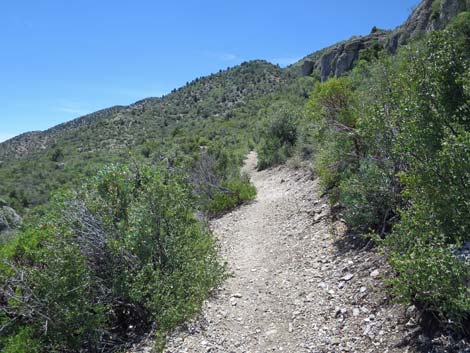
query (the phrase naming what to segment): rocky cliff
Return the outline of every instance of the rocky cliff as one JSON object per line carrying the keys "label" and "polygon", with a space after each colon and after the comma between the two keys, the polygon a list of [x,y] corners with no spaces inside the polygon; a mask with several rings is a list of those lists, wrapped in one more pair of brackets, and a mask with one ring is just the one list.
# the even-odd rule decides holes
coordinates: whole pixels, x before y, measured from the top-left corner
{"label": "rocky cliff", "polygon": [[470,1],[466,0],[423,0],[415,9],[405,23],[395,29],[388,38],[388,47],[391,53],[395,53],[399,46],[404,44],[410,39],[418,37],[424,33],[444,28],[456,15],[465,10],[470,10]]}
{"label": "rocky cliff", "polygon": [[334,76],[338,77],[351,69],[356,61],[365,50],[372,47],[378,43],[382,45],[384,44],[390,32],[381,30],[374,31],[370,35],[354,37],[346,41],[341,42],[321,51],[320,53],[315,53],[304,58],[300,68],[303,76],[309,75],[314,71],[318,72],[322,81]]}
{"label": "rocky cliff", "polygon": [[470,0],[423,0],[413,11],[405,23],[391,31],[379,30],[374,27],[371,33],[365,36],[357,36],[312,54],[304,58],[298,63],[294,64],[293,67],[297,72],[303,75],[311,75],[314,71],[318,73],[322,81],[332,77],[337,77],[342,75],[351,69],[363,52],[369,49],[380,48],[386,48],[391,54],[395,53],[399,46],[404,44],[410,39],[416,38],[423,34],[434,30],[444,28],[460,11],[470,10]]}

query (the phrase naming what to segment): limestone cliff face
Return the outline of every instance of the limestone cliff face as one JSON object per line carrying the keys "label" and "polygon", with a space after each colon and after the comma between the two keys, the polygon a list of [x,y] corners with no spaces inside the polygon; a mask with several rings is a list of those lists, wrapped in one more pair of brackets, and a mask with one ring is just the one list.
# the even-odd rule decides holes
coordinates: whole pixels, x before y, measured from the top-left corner
{"label": "limestone cliff face", "polygon": [[390,36],[388,40],[388,48],[393,54],[398,48],[409,40],[417,37],[424,33],[444,28],[457,14],[470,8],[470,3],[466,0],[423,0],[415,9],[405,23],[395,29]]}
{"label": "limestone cliff face", "polygon": [[378,43],[384,46],[391,53],[395,53],[399,46],[404,44],[408,41],[430,31],[444,28],[460,11],[470,10],[470,0],[423,0],[414,10],[406,22],[392,31],[383,31],[379,30],[365,36],[354,37],[346,41],[339,43],[303,58],[299,63],[294,64],[293,68],[303,75],[309,75],[316,71],[318,72],[322,81],[324,81],[331,77],[337,77],[342,75],[353,68],[354,64],[363,51]]}
{"label": "limestone cliff face", "polygon": [[388,31],[378,31],[366,36],[353,37],[352,39],[337,44],[324,50],[322,55],[316,55],[314,54],[305,58],[301,66],[302,75],[309,75],[315,70],[319,71],[321,80],[323,81],[331,77],[337,77],[342,75],[353,67],[354,62],[358,59],[362,51],[370,47],[376,43],[384,43],[389,33]]}

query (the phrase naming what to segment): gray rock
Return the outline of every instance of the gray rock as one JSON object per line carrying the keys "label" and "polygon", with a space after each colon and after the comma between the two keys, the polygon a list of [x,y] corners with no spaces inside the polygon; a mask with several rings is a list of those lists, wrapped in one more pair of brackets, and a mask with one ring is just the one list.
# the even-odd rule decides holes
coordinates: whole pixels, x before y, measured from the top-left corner
{"label": "gray rock", "polygon": [[438,14],[433,13],[432,4],[434,0],[423,0],[415,9],[409,17],[406,22],[391,31],[374,29],[370,34],[363,36],[357,36],[314,53],[303,59],[300,63],[300,73],[305,76],[311,75],[315,71],[319,72],[322,82],[329,78],[341,76],[353,68],[361,53],[377,43],[381,43],[391,53],[395,53],[400,45],[406,44],[409,39],[418,37],[424,33],[437,29],[442,29],[460,12],[466,10],[466,6],[465,1],[457,0],[441,0],[440,10]]}
{"label": "gray rock", "polygon": [[315,67],[315,62],[309,59],[308,59],[304,61],[301,68],[303,77],[304,76],[309,76],[313,71]]}
{"label": "gray rock", "polygon": [[0,208],[0,232],[4,231],[8,231],[12,229],[18,228],[21,224],[22,220],[21,218],[12,207],[4,206]]}
{"label": "gray rock", "polygon": [[411,319],[416,317],[417,311],[417,309],[415,305],[411,305],[406,309],[406,313],[405,314],[407,319]]}
{"label": "gray rock", "polygon": [[6,219],[3,214],[0,213],[0,233],[4,231],[9,230],[10,228],[8,221]]}
{"label": "gray rock", "polygon": [[400,45],[404,44],[409,40],[417,37],[424,33],[430,32],[430,31],[444,28],[457,14],[466,9],[466,5],[464,1],[456,0],[441,0],[439,12],[437,15],[434,13],[432,4],[434,0],[423,0],[415,9],[411,15],[404,24],[395,29],[390,36],[387,42],[390,52],[395,53]]}
{"label": "gray rock", "polygon": [[470,242],[466,242],[468,243],[464,243],[460,248],[456,249],[454,249],[454,253],[456,257],[464,261],[469,262],[470,262]]}

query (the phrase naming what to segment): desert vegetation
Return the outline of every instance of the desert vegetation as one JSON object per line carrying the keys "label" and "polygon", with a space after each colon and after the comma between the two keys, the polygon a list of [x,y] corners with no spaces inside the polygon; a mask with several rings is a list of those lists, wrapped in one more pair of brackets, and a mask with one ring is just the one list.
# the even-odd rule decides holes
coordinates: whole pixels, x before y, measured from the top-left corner
{"label": "desert vegetation", "polygon": [[207,294],[224,276],[224,266],[219,263],[213,237],[202,222],[195,217],[195,201],[188,184],[178,172],[162,167],[157,168],[139,164],[128,166],[115,164],[103,169],[79,190],[56,193],[44,214],[30,224],[15,238],[1,249],[2,262],[0,272],[2,296],[0,300],[2,337],[0,341],[2,352],[109,351],[127,342],[154,323],[158,332],[162,334],[196,312]]}
{"label": "desert vegetation", "polygon": [[[442,29],[407,37],[396,52],[386,47],[385,38],[391,33],[373,27],[374,42],[359,38],[359,43],[370,43],[353,61],[353,69],[335,77],[324,77],[310,61],[312,73],[302,74],[299,62],[285,69],[264,61],[252,61],[191,82],[164,97],[146,99],[126,107],[113,107],[42,132],[31,133],[0,145],[0,196],[9,216],[3,223],[16,225],[0,235],[0,351],[8,353],[33,352],[115,352],[154,326],[157,348],[163,348],[165,334],[198,312],[207,296],[228,274],[218,255],[216,242],[206,222],[256,198],[256,189],[239,170],[249,150],[257,150],[259,170],[287,163],[295,167],[310,166],[337,217],[347,225],[349,233],[363,237],[383,251],[395,272],[389,280],[391,295],[401,302],[415,305],[421,313],[422,324],[433,329],[444,328],[468,338],[470,323],[470,203],[470,13],[463,11]],[[440,21],[442,2],[432,2],[431,21]],[[331,47],[308,57],[319,60]]]}
{"label": "desert vegetation", "polygon": [[[264,136],[269,136],[271,144],[279,144],[277,136],[297,131],[300,136],[292,153],[301,154],[306,145],[313,150],[313,167],[330,199],[352,232],[370,237],[383,248],[396,272],[396,277],[391,280],[393,293],[402,301],[414,304],[423,311],[423,320],[430,325],[450,325],[454,330],[469,334],[470,306],[470,269],[468,259],[469,230],[470,168],[469,162],[470,70],[470,13],[463,12],[444,30],[435,32],[402,48],[395,56],[381,54],[375,59],[369,57],[358,61],[353,71],[345,77],[330,79],[315,86],[305,109],[307,118],[299,119],[294,127],[286,124],[271,125],[264,129]],[[271,166],[279,161],[278,154],[283,148],[268,150],[264,141],[259,148],[260,153]],[[273,126],[281,126],[282,133],[272,134]]]}

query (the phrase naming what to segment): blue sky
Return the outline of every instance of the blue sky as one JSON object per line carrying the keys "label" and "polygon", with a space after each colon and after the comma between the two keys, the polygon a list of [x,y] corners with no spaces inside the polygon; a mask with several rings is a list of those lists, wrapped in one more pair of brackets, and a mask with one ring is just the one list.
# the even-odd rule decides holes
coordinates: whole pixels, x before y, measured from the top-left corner
{"label": "blue sky", "polygon": [[195,78],[253,59],[265,59],[284,66],[310,53],[356,34],[367,34],[374,25],[383,28],[394,28],[406,19],[417,0],[378,1],[374,0],[268,0],[202,0],[198,1],[124,0],[1,0],[0,5],[0,141],[26,131],[46,129],[60,123],[99,109],[120,104],[124,105],[149,96],[161,96]]}

